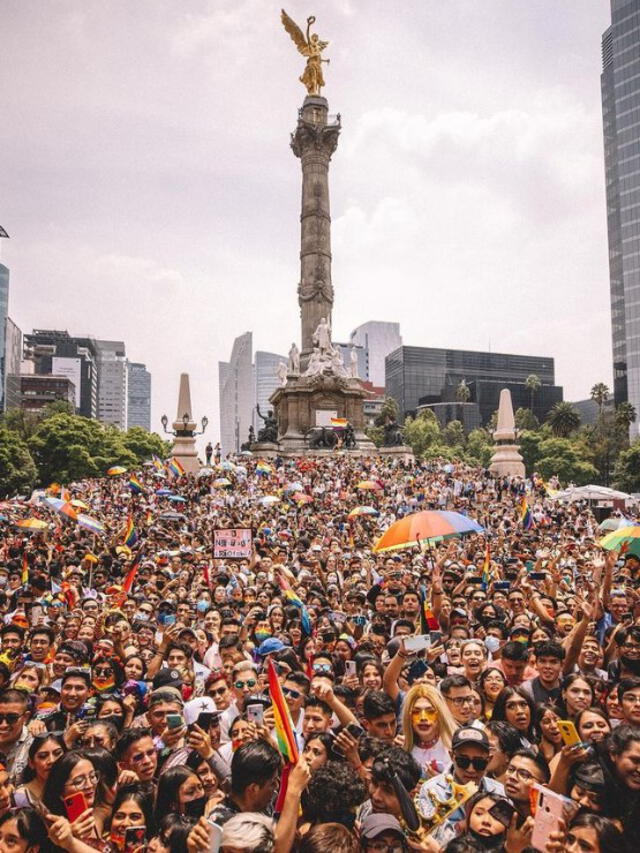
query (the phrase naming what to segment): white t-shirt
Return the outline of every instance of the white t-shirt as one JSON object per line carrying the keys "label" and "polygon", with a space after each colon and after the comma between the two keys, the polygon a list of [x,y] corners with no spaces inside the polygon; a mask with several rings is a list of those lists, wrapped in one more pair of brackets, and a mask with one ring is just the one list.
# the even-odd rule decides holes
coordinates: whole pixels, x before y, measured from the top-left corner
{"label": "white t-shirt", "polygon": [[412,756],[421,768],[423,776],[431,776],[438,773],[442,773],[446,767],[450,764],[451,758],[448,751],[444,745],[440,737],[435,744],[431,748],[425,749],[415,744],[410,752]]}

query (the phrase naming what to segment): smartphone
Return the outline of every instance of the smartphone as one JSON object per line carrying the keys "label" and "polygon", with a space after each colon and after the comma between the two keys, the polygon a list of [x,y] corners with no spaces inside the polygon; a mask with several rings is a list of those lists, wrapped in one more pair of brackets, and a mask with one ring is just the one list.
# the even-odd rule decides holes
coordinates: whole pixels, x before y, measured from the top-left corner
{"label": "smartphone", "polygon": [[364,626],[366,623],[366,617],[361,615],[355,615],[352,620],[355,626]]}
{"label": "smartphone", "polygon": [[167,714],[166,720],[167,724],[167,728],[172,729],[178,729],[184,726],[184,720],[181,714]]}
{"label": "smartphone", "polygon": [[197,726],[205,731],[208,731],[212,721],[216,715],[211,712],[202,712],[198,717],[196,721]]}
{"label": "smartphone", "polygon": [[221,847],[223,830],[219,825],[209,820],[209,824],[210,844],[208,853],[219,853]]}
{"label": "smartphone", "polygon": [[476,585],[482,585],[484,582],[482,577],[480,576],[475,576],[468,579],[468,583]]}
{"label": "smartphone", "polygon": [[350,677],[357,675],[357,666],[356,661],[350,660],[345,661],[345,675]]}
{"label": "smartphone", "polygon": [[32,625],[38,625],[40,619],[44,613],[43,607],[40,605],[33,605],[30,612],[31,622]]}
{"label": "smartphone", "polygon": [[81,792],[76,792],[62,798],[69,822],[73,823],[77,819],[89,808],[83,793]]}
{"label": "smartphone", "polygon": [[631,624],[633,621],[633,613],[631,612],[627,612],[621,615],[621,622],[625,624]]}
{"label": "smartphone", "polygon": [[516,808],[505,798],[498,801],[489,809],[489,814],[504,826],[509,828],[512,818]]}
{"label": "smartphone", "polygon": [[356,723],[352,723],[347,724],[344,728],[349,734],[356,739],[358,739],[364,735],[365,731],[363,727]]}
{"label": "smartphone", "polygon": [[406,651],[415,653],[426,649],[430,647],[432,641],[430,635],[417,635],[419,636],[404,637],[404,646]]}
{"label": "smartphone", "polygon": [[509,590],[511,586],[510,581],[498,581],[493,584],[494,590]]}
{"label": "smartphone", "polygon": [[532,800],[532,813],[535,817],[535,822],[530,842],[531,846],[539,850],[544,850],[551,833],[558,830],[560,819],[568,823],[580,806],[572,800],[541,785],[535,784],[531,790]]}
{"label": "smartphone", "polygon": [[253,723],[257,726],[262,726],[264,722],[264,708],[262,704],[249,704],[247,707],[247,721]]}
{"label": "smartphone", "polygon": [[573,746],[581,743],[581,738],[574,724],[571,720],[558,720],[557,723],[564,745]]}
{"label": "smartphone", "polygon": [[547,574],[546,572],[531,572],[529,575],[530,580],[537,581],[542,581],[546,580]]}
{"label": "smartphone", "polygon": [[130,826],[125,829],[124,844],[124,849],[125,853],[132,853],[145,845],[146,826]]}
{"label": "smartphone", "polygon": [[429,636],[430,641],[430,645],[435,645],[439,644],[442,640],[442,631],[430,631]]}

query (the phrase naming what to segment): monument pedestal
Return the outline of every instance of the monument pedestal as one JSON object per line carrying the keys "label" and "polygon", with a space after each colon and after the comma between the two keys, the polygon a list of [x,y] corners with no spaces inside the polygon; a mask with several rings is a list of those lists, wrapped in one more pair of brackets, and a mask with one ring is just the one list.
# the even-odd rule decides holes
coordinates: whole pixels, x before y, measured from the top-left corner
{"label": "monument pedestal", "polygon": [[516,432],[511,395],[509,389],[502,389],[500,395],[497,423],[497,427],[493,434],[496,445],[489,468],[490,472],[498,476],[525,476],[525,466],[516,441]]}
{"label": "monument pedestal", "polygon": [[376,450],[376,453],[383,457],[395,459],[405,462],[414,463],[414,455],[410,446],[404,445],[396,445],[398,446],[381,447]]}
{"label": "monument pedestal", "polygon": [[254,442],[250,447],[252,453],[261,458],[268,459],[272,459],[280,455],[280,449],[278,444],[271,442]]}
{"label": "monument pedestal", "polygon": [[270,398],[278,423],[279,434],[278,441],[281,450],[287,453],[303,453],[308,449],[307,432],[316,427],[330,427],[331,418],[343,418],[349,421],[354,430],[357,450],[375,453],[375,446],[364,432],[363,400],[368,396],[358,379],[323,373],[312,376],[290,376],[285,386],[277,388]]}

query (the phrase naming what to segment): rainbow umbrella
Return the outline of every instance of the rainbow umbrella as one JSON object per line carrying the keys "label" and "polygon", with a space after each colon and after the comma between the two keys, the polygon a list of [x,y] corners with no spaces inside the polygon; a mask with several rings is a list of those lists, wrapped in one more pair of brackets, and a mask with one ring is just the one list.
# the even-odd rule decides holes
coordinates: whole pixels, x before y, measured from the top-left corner
{"label": "rainbow umbrella", "polygon": [[106,470],[107,476],[115,476],[120,475],[126,473],[126,467],[120,466],[113,466]]}
{"label": "rainbow umbrella", "polygon": [[77,519],[78,526],[79,526],[93,533],[104,533],[105,531],[104,525],[98,520],[85,514],[78,514]]}
{"label": "rainbow umbrella", "polygon": [[231,481],[227,478],[223,477],[224,478],[218,478],[214,480],[212,485],[216,488],[226,488],[232,485]]}
{"label": "rainbow umbrella", "polygon": [[49,527],[48,523],[40,519],[32,518],[27,518],[29,519],[24,519],[17,522],[16,525],[22,529],[31,530],[43,530]]}
{"label": "rainbow umbrella", "polygon": [[173,494],[171,490],[163,487],[155,491],[155,494],[159,496],[169,496]]}
{"label": "rainbow umbrella", "polygon": [[348,514],[348,518],[353,518],[366,515],[375,516],[379,515],[379,511],[373,507],[369,506],[359,506],[351,510]]}
{"label": "rainbow umbrella", "polygon": [[598,525],[598,530],[604,533],[618,530],[622,528],[634,526],[634,521],[628,518],[616,517],[611,517],[606,519]]}
{"label": "rainbow umbrella", "polygon": [[78,499],[72,499],[70,502],[72,506],[78,509],[89,511],[90,507],[82,501]]}
{"label": "rainbow umbrella", "polygon": [[50,508],[54,509],[55,511],[59,511],[60,509],[66,503],[62,499],[53,497],[45,497],[43,502]]}
{"label": "rainbow umbrella", "polygon": [[381,490],[383,487],[379,482],[371,480],[366,480],[359,482],[355,487],[360,490]]}
{"label": "rainbow umbrella", "polygon": [[407,516],[393,523],[385,532],[375,544],[373,550],[377,552],[386,552],[416,546],[416,544],[425,544],[469,533],[484,533],[484,528],[468,517],[452,511],[422,511]]}
{"label": "rainbow umbrella", "polygon": [[598,543],[607,550],[620,550],[624,544],[628,545],[627,552],[640,556],[640,525],[635,525],[622,528],[609,533]]}

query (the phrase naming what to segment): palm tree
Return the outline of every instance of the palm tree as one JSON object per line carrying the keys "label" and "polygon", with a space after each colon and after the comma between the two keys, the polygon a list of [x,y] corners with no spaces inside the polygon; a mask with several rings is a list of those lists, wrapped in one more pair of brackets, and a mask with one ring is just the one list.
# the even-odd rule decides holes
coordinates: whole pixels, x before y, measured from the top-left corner
{"label": "palm tree", "polygon": [[556,436],[563,437],[567,437],[580,426],[581,420],[579,413],[574,409],[570,403],[561,401],[555,404],[549,413],[547,421],[552,431]]}
{"label": "palm tree", "polygon": [[469,402],[471,396],[471,392],[469,387],[467,384],[465,379],[462,379],[458,385],[456,389],[455,396],[457,402],[464,403]]}
{"label": "palm tree", "polygon": [[604,406],[610,396],[610,388],[604,383],[600,382],[595,384],[592,388],[590,394],[591,399],[595,401],[598,406],[599,412],[599,417],[600,421],[602,418]]}
{"label": "palm tree", "polygon": [[525,381],[525,386],[530,393],[530,404],[529,408],[533,413],[533,408],[534,396],[541,387],[542,384],[540,378],[535,374],[530,374]]}
{"label": "palm tree", "polygon": [[636,421],[637,415],[635,408],[630,402],[626,401],[619,404],[616,408],[615,413],[615,417],[617,424],[628,432],[630,425]]}

